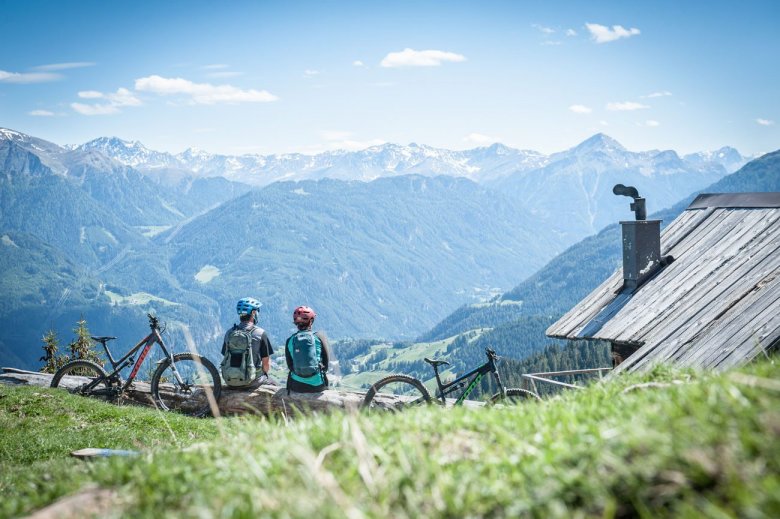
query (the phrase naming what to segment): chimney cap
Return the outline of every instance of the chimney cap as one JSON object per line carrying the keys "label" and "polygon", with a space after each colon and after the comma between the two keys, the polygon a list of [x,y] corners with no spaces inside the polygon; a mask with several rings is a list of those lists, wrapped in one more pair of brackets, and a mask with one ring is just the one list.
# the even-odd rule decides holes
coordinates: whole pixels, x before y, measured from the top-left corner
{"label": "chimney cap", "polygon": [[620,196],[629,196],[636,200],[636,199],[640,198],[638,191],[635,187],[631,186],[626,186],[622,184],[618,184],[613,187],[613,194]]}

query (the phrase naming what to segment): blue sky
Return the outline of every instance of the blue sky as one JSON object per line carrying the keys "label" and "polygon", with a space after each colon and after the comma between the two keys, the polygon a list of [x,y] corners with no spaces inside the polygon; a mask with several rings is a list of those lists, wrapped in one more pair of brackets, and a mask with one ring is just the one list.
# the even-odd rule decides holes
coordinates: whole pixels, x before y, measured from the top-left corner
{"label": "blue sky", "polygon": [[457,150],[496,142],[547,153],[569,148],[596,132],[605,132],[633,150],[672,149],[685,153],[732,145],[747,155],[780,149],[780,1],[706,2],[531,2],[375,1],[347,2],[144,2],[0,0],[0,125],[60,143],[80,143],[104,135],[139,141],[154,149],[179,153],[190,146],[225,154],[302,152],[313,153],[329,149],[356,149],[381,142],[418,143]]}

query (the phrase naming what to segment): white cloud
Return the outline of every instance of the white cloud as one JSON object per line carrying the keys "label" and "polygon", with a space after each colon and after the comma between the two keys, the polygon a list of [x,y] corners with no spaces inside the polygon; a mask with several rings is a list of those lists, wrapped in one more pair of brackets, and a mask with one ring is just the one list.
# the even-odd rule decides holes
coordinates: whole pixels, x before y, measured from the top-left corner
{"label": "white cloud", "polygon": [[642,98],[657,98],[661,97],[672,96],[672,93],[668,91],[659,91],[643,96],[639,96]]}
{"label": "white cloud", "polygon": [[321,73],[317,70],[308,69],[304,71],[304,77],[309,78],[313,77],[320,74]]}
{"label": "white cloud", "polygon": [[537,24],[532,24],[532,27],[547,35],[553,34],[557,31],[554,29],[544,26]]}
{"label": "white cloud", "polygon": [[113,105],[107,104],[99,104],[91,105],[80,103],[70,103],[73,110],[83,115],[91,116],[94,115],[109,115],[119,113],[119,108]]}
{"label": "white cloud", "polygon": [[427,50],[419,51],[407,48],[402,51],[389,53],[381,62],[381,66],[386,68],[405,67],[413,66],[416,67],[424,67],[439,66],[444,62],[461,62],[466,61],[466,57],[456,53],[437,50]]}
{"label": "white cloud", "polygon": [[658,121],[654,120],[648,120],[644,122],[643,126],[650,127],[656,127],[660,126],[660,123]]}
{"label": "white cloud", "polygon": [[756,123],[763,126],[771,126],[775,124],[774,121],[766,119],[761,118],[757,118],[759,119],[756,119]]}
{"label": "white cloud", "polygon": [[189,96],[193,104],[239,103],[252,102],[267,102],[276,101],[278,97],[265,90],[259,90],[251,89],[245,90],[229,85],[214,85],[207,83],[197,83],[181,78],[166,78],[156,75],[140,78],[135,81],[135,90],[166,96],[171,95],[180,95]]}
{"label": "white cloud", "polygon": [[461,140],[467,143],[477,145],[485,145],[494,143],[499,141],[500,139],[486,135],[478,133],[470,133]]}
{"label": "white cloud", "polygon": [[598,24],[585,23],[585,25],[591,35],[593,40],[597,43],[604,43],[614,41],[623,38],[628,38],[632,36],[640,34],[640,30],[636,28],[627,29],[619,25],[613,25],[612,28]]}
{"label": "white cloud", "polygon": [[55,71],[95,66],[96,64],[93,62],[68,62],[62,63],[48,64],[34,67],[35,70],[48,71]]}
{"label": "white cloud", "polygon": [[109,115],[119,113],[121,107],[142,105],[141,100],[134,95],[136,94],[125,88],[120,88],[114,93],[109,93],[105,94],[101,92],[92,90],[78,92],[78,97],[84,99],[99,99],[104,102],[93,104],[75,103],[71,103],[71,107],[77,112],[83,115]]}
{"label": "white cloud", "polygon": [[364,67],[365,65],[362,61],[358,60],[354,60],[352,64],[356,67]]}
{"label": "white cloud", "polygon": [[635,102],[627,101],[625,102],[611,102],[606,105],[606,109],[612,111],[632,111],[642,109],[647,109],[651,107]]}
{"label": "white cloud", "polygon": [[47,110],[33,110],[27,113],[31,116],[44,117],[50,117],[55,115],[56,114],[52,112]]}
{"label": "white cloud", "polygon": [[599,123],[602,126],[609,126],[609,123],[605,120],[600,120]]}
{"label": "white cloud", "polygon": [[588,114],[592,112],[592,108],[582,105],[576,104],[571,106],[570,105],[569,110],[575,113],[582,114]]}
{"label": "white cloud", "polygon": [[81,91],[77,94],[79,98],[86,99],[94,99],[103,98],[104,94],[98,91]]}
{"label": "white cloud", "polygon": [[225,64],[210,64],[202,67],[203,69],[208,70],[220,70],[229,68],[229,65]]}
{"label": "white cloud", "polygon": [[573,29],[570,28],[565,31],[565,35],[569,37],[572,37],[577,36],[578,33]]}
{"label": "white cloud", "polygon": [[112,94],[108,94],[105,96],[109,101],[118,106],[139,106],[142,104],[141,100],[136,97],[131,91],[125,88],[119,88],[116,93]]}
{"label": "white cloud", "polygon": [[20,73],[11,72],[0,70],[0,82],[21,84],[38,83],[56,81],[62,78],[62,75],[48,72]]}

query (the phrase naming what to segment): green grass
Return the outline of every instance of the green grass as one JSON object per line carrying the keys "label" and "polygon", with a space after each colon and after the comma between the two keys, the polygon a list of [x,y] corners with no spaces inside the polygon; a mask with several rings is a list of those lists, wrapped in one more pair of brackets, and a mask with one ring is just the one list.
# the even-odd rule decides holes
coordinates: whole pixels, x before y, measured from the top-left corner
{"label": "green grass", "polygon": [[[195,420],[126,407],[117,408],[49,390],[0,387],[0,486],[2,515],[23,514],[90,483],[118,492],[117,516],[290,517],[626,517],[779,517],[780,509],[780,367],[767,361],[736,373],[718,375],[660,370],[646,377],[627,377],[517,408],[449,409],[434,407],[387,415],[331,414],[284,420],[247,419]],[[87,446],[143,449],[144,456],[87,463],[67,458],[69,450]],[[666,385],[623,392],[628,386],[651,380]]]}

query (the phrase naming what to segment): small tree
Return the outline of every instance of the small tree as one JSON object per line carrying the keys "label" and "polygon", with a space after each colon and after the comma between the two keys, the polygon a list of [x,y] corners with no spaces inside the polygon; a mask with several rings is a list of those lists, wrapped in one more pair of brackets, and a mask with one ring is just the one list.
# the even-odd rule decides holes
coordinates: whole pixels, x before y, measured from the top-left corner
{"label": "small tree", "polygon": [[72,359],[82,359],[92,361],[103,367],[104,363],[98,352],[94,348],[94,342],[91,338],[84,316],[82,314],[81,318],[77,323],[77,327],[73,330],[76,335],[76,339],[69,344]]}
{"label": "small tree", "polygon": [[42,338],[45,355],[38,360],[44,362],[44,366],[39,370],[44,373],[54,373],[70,359],[67,355],[58,355],[59,341],[54,330],[50,329]]}

